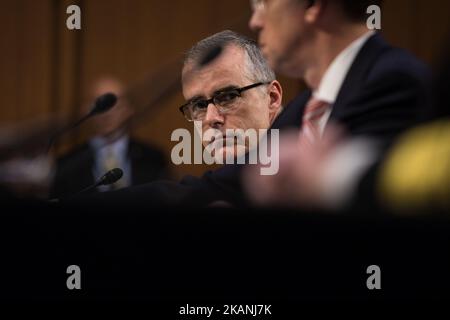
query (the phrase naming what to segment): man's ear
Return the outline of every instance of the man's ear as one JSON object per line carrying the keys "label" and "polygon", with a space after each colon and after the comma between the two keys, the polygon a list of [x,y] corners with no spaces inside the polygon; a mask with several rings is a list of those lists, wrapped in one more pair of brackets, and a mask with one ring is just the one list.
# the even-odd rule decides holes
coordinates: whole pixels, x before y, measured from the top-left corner
{"label": "man's ear", "polygon": [[305,14],[305,21],[310,24],[314,24],[318,21],[319,17],[326,5],[327,0],[308,0],[306,9]]}
{"label": "man's ear", "polygon": [[270,117],[270,121],[273,122],[273,121],[278,114],[281,108],[282,104],[283,91],[280,83],[276,80],[269,85],[269,93],[270,103],[269,107]]}

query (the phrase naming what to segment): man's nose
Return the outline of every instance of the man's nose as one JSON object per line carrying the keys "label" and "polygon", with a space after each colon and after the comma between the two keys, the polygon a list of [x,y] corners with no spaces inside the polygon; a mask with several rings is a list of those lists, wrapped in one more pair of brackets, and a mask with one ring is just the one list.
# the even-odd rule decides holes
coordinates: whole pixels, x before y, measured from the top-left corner
{"label": "man's nose", "polygon": [[261,10],[257,10],[253,11],[252,15],[249,21],[249,28],[254,32],[259,32],[262,28],[262,15]]}
{"label": "man's nose", "polygon": [[209,127],[214,128],[220,128],[224,123],[224,119],[223,115],[221,115],[217,108],[214,104],[210,103],[207,108],[207,109],[204,121]]}

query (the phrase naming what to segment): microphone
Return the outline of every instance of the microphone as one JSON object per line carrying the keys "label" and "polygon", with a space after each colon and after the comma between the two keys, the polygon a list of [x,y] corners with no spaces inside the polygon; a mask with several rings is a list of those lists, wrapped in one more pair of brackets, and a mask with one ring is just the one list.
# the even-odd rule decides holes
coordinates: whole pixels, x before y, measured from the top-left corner
{"label": "microphone", "polygon": [[123,174],[123,170],[122,170],[119,168],[115,168],[105,173],[98,181],[94,186],[96,187],[102,185],[108,185],[113,184],[122,178]]}
{"label": "microphone", "polygon": [[48,143],[47,149],[47,153],[49,152],[55,141],[65,133],[77,127],[90,118],[99,114],[104,113],[111,109],[117,102],[117,96],[112,93],[107,93],[102,95],[97,98],[92,106],[91,110],[88,114],[84,116],[74,123],[67,126],[62,129],[54,134],[50,139]]}
{"label": "microphone", "polygon": [[111,93],[105,93],[96,99],[93,106],[91,110],[87,116],[88,117],[103,113],[111,109],[117,102],[117,97],[115,94]]}
{"label": "microphone", "polygon": [[[102,185],[109,185],[113,184],[121,179],[123,175],[123,170],[119,168],[115,168],[107,172],[92,185],[66,198],[68,199],[74,197],[92,190]],[[60,199],[52,199],[48,202],[55,203],[56,203],[60,201]]]}

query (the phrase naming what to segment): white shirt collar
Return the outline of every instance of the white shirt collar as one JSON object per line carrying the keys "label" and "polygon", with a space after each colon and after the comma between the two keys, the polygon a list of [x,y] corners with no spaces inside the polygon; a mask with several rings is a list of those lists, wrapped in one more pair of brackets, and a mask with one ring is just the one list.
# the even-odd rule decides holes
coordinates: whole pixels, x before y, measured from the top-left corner
{"label": "white shirt collar", "polygon": [[369,31],[354,41],[335,58],[325,73],[321,81],[317,90],[313,93],[314,97],[322,101],[328,102],[331,106],[336,100],[339,92],[347,75],[349,70],[361,49],[366,42],[375,32],[373,31]]}
{"label": "white shirt collar", "polygon": [[125,134],[116,140],[112,142],[108,142],[108,140],[104,138],[100,137],[94,137],[90,142],[90,143],[96,151],[97,152],[102,155],[107,153],[108,151],[112,151],[114,154],[118,156],[127,154],[129,139],[128,135]]}
{"label": "white shirt collar", "polygon": [[[123,170],[123,176],[121,181],[126,185],[130,185],[131,181],[131,171],[132,169],[130,160],[128,156],[129,136],[125,134],[114,141],[111,142],[104,138],[98,136],[91,139],[89,143],[94,150],[95,154],[95,163],[93,169],[93,174],[96,179],[100,178],[105,172],[104,162],[112,153],[117,161],[117,166]],[[110,187],[102,186],[98,188],[103,191],[109,190]]]}

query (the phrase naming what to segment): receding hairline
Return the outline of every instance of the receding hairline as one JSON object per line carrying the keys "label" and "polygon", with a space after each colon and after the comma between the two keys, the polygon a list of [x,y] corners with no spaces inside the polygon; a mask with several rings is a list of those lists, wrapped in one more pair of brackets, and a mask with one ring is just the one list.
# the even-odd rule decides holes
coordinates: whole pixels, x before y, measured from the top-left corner
{"label": "receding hairline", "polygon": [[[248,52],[243,48],[237,44],[233,43],[228,43],[224,48],[220,56],[218,57],[216,61],[211,62],[211,66],[222,58],[227,54],[230,54],[230,50],[236,50],[242,54],[243,64],[244,62],[244,67],[247,68],[247,63],[250,63],[250,58]],[[182,69],[182,77],[183,79],[187,72],[189,72],[197,67],[196,63],[198,62],[197,59],[193,58],[194,59],[189,58],[191,59],[185,59]]]}
{"label": "receding hairline", "polygon": [[198,61],[200,58],[205,56],[205,54],[214,48],[227,46],[233,44],[247,51],[248,47],[255,46],[253,47],[258,47],[257,42],[254,40],[244,35],[238,33],[231,30],[225,30],[209,36],[199,41],[188,50],[185,54],[184,62],[194,61]]}
{"label": "receding hairline", "polygon": [[244,54],[244,71],[247,78],[257,80],[273,81],[276,77],[274,72],[269,66],[267,61],[260,50],[256,41],[246,36],[230,30],[223,30],[199,41],[186,52],[183,67],[183,76],[188,68],[202,60],[212,50],[213,50],[219,46],[226,49],[231,46],[240,49]]}

